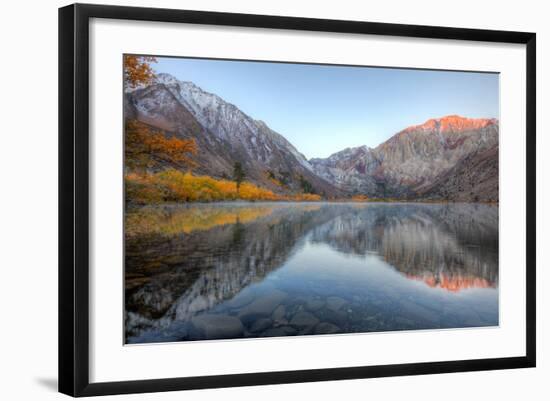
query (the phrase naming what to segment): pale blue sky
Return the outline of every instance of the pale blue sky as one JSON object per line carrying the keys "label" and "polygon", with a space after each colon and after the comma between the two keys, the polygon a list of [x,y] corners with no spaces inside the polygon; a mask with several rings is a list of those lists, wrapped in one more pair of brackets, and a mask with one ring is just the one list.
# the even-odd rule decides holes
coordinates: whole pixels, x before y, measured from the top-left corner
{"label": "pale blue sky", "polygon": [[181,80],[193,82],[204,90],[215,94],[235,105],[254,119],[263,120],[266,124],[289,140],[307,158],[328,156],[347,147],[367,145],[373,148],[407,126],[423,123],[428,119],[453,114],[469,117],[499,118],[499,74],[360,67],[331,66],[300,64],[213,60],[157,57],[157,63],[152,65],[156,72],[166,72]]}

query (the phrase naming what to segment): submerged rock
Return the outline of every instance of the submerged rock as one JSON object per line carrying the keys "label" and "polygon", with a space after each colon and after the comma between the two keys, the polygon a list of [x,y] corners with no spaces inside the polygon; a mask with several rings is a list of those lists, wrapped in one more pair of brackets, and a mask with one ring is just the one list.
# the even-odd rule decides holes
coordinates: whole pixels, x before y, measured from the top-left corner
{"label": "submerged rock", "polygon": [[403,313],[409,318],[416,320],[422,320],[431,323],[439,321],[439,315],[436,313],[424,307],[414,303],[410,302],[401,301],[400,306]]}
{"label": "submerged rock", "polygon": [[280,322],[284,320],[286,321],[285,318],[286,313],[286,309],[284,305],[279,305],[274,311],[272,315],[273,320],[277,322]]}
{"label": "submerged rock", "polygon": [[326,322],[321,322],[316,326],[314,330],[315,334],[333,334],[341,332],[341,329],[337,326],[333,324]]}
{"label": "submerged rock", "polygon": [[323,309],[317,314],[322,320],[330,322],[336,325],[341,327],[345,326],[349,319],[347,313],[343,311],[339,310],[335,311],[330,309]]}
{"label": "submerged rock", "polygon": [[295,314],[290,321],[290,325],[303,329],[315,326],[319,323],[319,319],[317,318],[311,313],[302,311]]}
{"label": "submerged rock", "polygon": [[[205,314],[194,317],[191,321],[192,325],[203,335],[204,339],[210,339],[233,338],[241,337],[244,331],[244,328],[241,322],[237,317],[225,315],[208,314]],[[198,337],[198,333],[195,333],[195,337]]]}
{"label": "submerged rock", "polygon": [[250,328],[250,332],[254,333],[261,332],[273,326],[273,322],[271,319],[267,318],[260,318],[253,323]]}
{"label": "submerged rock", "polygon": [[306,303],[305,305],[306,309],[312,312],[314,312],[322,308],[325,304],[322,300],[318,299],[309,299]]}
{"label": "submerged rock", "polygon": [[239,317],[244,323],[248,324],[260,317],[269,317],[272,313],[287,296],[287,294],[278,290],[274,290],[259,298],[258,298],[243,308],[239,313]]}
{"label": "submerged rock", "polygon": [[327,298],[327,307],[332,310],[335,311],[339,310],[346,302],[344,299],[337,297],[334,296],[332,297]]}
{"label": "submerged rock", "polygon": [[290,336],[298,334],[295,328],[288,326],[281,326],[283,327],[271,328],[267,330],[262,333],[261,334],[262,337],[271,337]]}
{"label": "submerged rock", "polygon": [[286,336],[287,334],[284,329],[280,327],[278,328],[271,328],[265,331],[260,335],[263,337],[269,337]]}
{"label": "submerged rock", "polygon": [[231,308],[240,308],[248,304],[254,300],[255,296],[256,295],[252,292],[247,292],[243,293],[241,292],[227,302],[227,306]]}

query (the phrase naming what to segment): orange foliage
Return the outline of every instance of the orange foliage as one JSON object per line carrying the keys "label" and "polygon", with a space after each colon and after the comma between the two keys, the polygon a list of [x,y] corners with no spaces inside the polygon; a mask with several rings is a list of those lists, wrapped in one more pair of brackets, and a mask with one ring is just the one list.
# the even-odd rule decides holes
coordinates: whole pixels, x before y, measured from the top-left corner
{"label": "orange foliage", "polygon": [[128,55],[124,55],[124,79],[126,84],[133,88],[141,84],[148,85],[154,77],[154,73],[149,63],[156,62],[156,57]]}
{"label": "orange foliage", "polygon": [[182,165],[189,167],[195,167],[196,164],[189,156],[197,153],[197,146],[194,139],[185,140],[174,137],[168,138],[160,132],[152,129],[146,125],[135,120],[127,120],[125,132],[125,155],[127,167],[131,169],[146,169],[156,167],[162,161]]}
{"label": "orange foliage", "polygon": [[215,207],[200,205],[202,206],[193,206],[183,209],[178,208],[174,209],[149,208],[145,207],[129,209],[125,216],[125,234],[128,238],[151,234],[155,234],[165,236],[171,236],[203,230],[209,230],[215,227],[240,223],[247,223],[269,215],[273,212],[273,207],[242,207],[240,206],[219,208]]}
{"label": "orange foliage", "polygon": [[127,174],[125,178],[127,200],[141,204],[168,202],[202,202],[236,200],[238,199],[252,201],[319,201],[322,197],[312,194],[302,194],[286,196],[277,194],[267,189],[259,187],[246,181],[241,184],[238,192],[234,181],[213,178],[208,176],[196,176],[188,172],[186,173],[173,169],[170,169],[153,174],[140,175],[133,173]]}
{"label": "orange foliage", "polygon": [[319,201],[321,200],[321,196],[316,194],[304,193],[303,194],[299,194],[291,197],[290,199],[296,201]]}
{"label": "orange foliage", "polygon": [[360,202],[364,202],[370,200],[368,199],[370,198],[365,195],[359,194],[361,195],[355,195],[351,197],[352,201]]}

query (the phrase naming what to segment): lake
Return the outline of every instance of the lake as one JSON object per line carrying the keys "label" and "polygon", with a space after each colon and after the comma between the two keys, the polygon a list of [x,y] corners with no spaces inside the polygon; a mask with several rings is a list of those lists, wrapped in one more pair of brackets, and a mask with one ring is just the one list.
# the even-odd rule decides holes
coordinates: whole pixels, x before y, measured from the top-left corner
{"label": "lake", "polygon": [[128,208],[125,222],[125,343],[136,343],[262,337],[497,326],[499,322],[498,206],[481,204],[354,203],[222,203],[152,206]]}

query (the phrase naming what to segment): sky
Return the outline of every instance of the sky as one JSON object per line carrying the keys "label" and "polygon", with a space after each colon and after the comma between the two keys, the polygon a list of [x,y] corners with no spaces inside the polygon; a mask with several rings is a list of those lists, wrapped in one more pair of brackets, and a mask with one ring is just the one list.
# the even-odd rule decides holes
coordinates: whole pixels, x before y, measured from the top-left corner
{"label": "sky", "polygon": [[309,159],[315,157],[326,157],[345,148],[365,145],[375,147],[406,127],[422,123],[429,119],[455,114],[472,118],[499,118],[499,75],[494,73],[483,73],[345,66],[174,58],[157,58],[157,63],[151,65],[157,73],[168,73],[183,81],[191,81],[205,91],[216,94],[226,101],[233,104],[252,118],[263,121],[272,129],[282,135]]}

